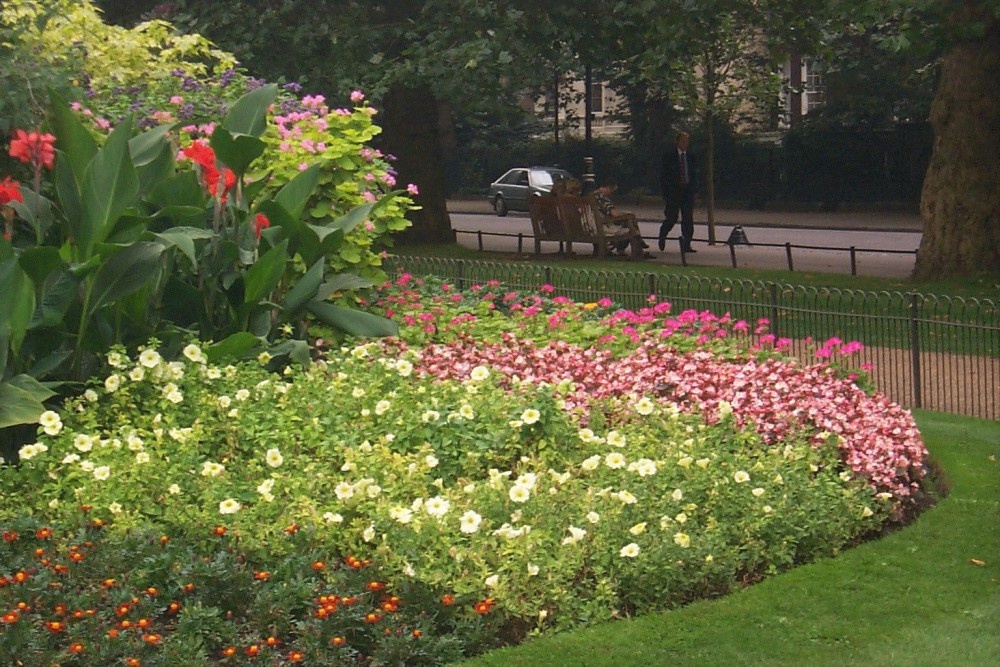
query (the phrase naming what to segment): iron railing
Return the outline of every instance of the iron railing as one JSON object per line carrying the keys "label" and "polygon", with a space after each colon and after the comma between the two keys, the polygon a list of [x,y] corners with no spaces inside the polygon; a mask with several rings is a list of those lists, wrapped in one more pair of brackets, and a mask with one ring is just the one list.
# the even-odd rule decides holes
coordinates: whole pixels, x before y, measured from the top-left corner
{"label": "iron railing", "polygon": [[633,309],[647,305],[650,295],[672,304],[674,313],[689,309],[704,310],[754,322],[764,318],[769,321],[769,333],[792,340],[791,352],[806,360],[818,345],[833,337],[846,341],[857,340],[865,345],[857,363],[872,363],[871,377],[876,387],[904,407],[921,408],[990,419],[1000,419],[1000,304],[992,300],[941,296],[911,292],[885,292],[810,287],[765,281],[710,278],[657,273],[590,269],[520,263],[391,255],[383,267],[393,277],[405,272],[425,276],[433,275],[452,282],[459,290],[495,278],[511,290],[534,291],[546,283],[556,288],[557,293],[579,301],[593,301],[606,296],[623,307]]}

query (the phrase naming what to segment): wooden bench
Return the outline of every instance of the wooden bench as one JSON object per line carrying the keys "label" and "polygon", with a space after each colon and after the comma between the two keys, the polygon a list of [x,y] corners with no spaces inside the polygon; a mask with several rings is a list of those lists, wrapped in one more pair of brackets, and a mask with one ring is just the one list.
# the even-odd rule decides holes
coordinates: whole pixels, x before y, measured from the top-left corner
{"label": "wooden bench", "polygon": [[529,203],[529,210],[535,241],[535,254],[541,254],[541,241],[554,241],[560,243],[560,253],[564,246],[566,254],[572,254],[572,246],[574,242],[593,245],[596,249],[596,254],[602,258],[606,256],[610,239],[615,238],[604,233],[605,225],[609,222],[599,209],[593,197],[568,195],[532,197]]}

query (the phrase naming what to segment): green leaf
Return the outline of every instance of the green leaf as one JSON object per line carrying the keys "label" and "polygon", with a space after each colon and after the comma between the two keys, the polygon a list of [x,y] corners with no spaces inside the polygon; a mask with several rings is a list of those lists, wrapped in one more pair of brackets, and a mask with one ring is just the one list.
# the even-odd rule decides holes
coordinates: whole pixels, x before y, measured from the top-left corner
{"label": "green leaf", "polygon": [[37,423],[38,419],[45,410],[43,402],[53,393],[28,375],[19,375],[6,382],[0,384],[0,428],[5,428],[16,425]]}
{"label": "green leaf", "polygon": [[397,324],[389,319],[369,313],[338,306],[325,302],[312,302],[307,309],[321,322],[355,336],[364,337],[397,336],[399,331]]}
{"label": "green leaf", "polygon": [[78,187],[83,182],[87,167],[98,150],[96,141],[91,133],[85,126],[75,112],[71,110],[67,102],[56,93],[51,93],[52,105],[52,113],[50,119],[52,130],[57,138],[56,145],[60,153],[60,162],[65,162],[73,175]]}
{"label": "green leaf", "polygon": [[289,241],[285,240],[259,258],[257,262],[246,271],[244,278],[245,289],[244,294],[244,304],[252,305],[260,302],[277,286],[284,274],[288,257],[286,252]]}
{"label": "green leaf", "polygon": [[58,249],[51,246],[36,246],[24,250],[18,260],[21,267],[28,275],[35,284],[41,284],[53,271],[66,267],[65,263]]}
{"label": "green leaf", "polygon": [[370,288],[374,283],[372,281],[350,273],[342,273],[335,276],[320,287],[317,293],[317,299],[322,300],[328,298],[332,294],[349,290]]}
{"label": "green leaf", "polygon": [[138,177],[128,151],[128,142],[132,129],[131,119],[126,119],[117,126],[89,165],[84,178],[82,191],[84,214],[76,238],[81,258],[89,257],[96,245],[104,240],[110,232],[118,218],[136,199],[139,189]]}
{"label": "green leaf", "polygon": [[237,100],[230,109],[222,123],[222,127],[234,134],[240,134],[258,137],[265,131],[267,109],[277,96],[278,90],[277,84],[268,84],[247,93]]}
{"label": "green leaf", "polygon": [[125,248],[106,259],[96,273],[91,291],[88,309],[84,315],[88,319],[102,307],[115,302],[119,298],[139,289],[156,275],[160,268],[160,257],[165,249],[161,243],[140,242]]}
{"label": "green leaf", "polygon": [[217,363],[224,360],[238,360],[243,358],[251,351],[260,346],[261,342],[259,338],[248,332],[239,332],[229,336],[222,341],[209,345],[204,350],[210,363]]}
{"label": "green leaf", "polygon": [[197,207],[205,212],[208,196],[203,190],[198,182],[197,176],[193,170],[182,170],[171,178],[162,182],[151,190],[148,197],[150,202],[157,206],[164,208],[183,206],[184,207]]}
{"label": "green leaf", "polygon": [[8,352],[16,358],[25,337],[34,307],[35,294],[31,281],[15,259],[9,259],[0,266],[0,293],[4,294],[0,302],[0,373],[6,369],[8,358]]}
{"label": "green leaf", "polygon": [[132,137],[129,141],[129,150],[133,164],[137,167],[146,166],[159,158],[164,148],[170,147],[167,135],[177,125],[161,125]]}
{"label": "green leaf", "polygon": [[275,201],[287,210],[290,215],[297,220],[302,217],[306,204],[314,191],[318,182],[320,174],[319,165],[314,164],[305,170],[300,172],[283,187],[275,197]]}
{"label": "green leaf", "polygon": [[263,153],[266,147],[265,143],[256,136],[234,135],[224,128],[220,127],[213,132],[210,141],[211,146],[214,150],[217,158],[234,172],[239,178],[245,174],[251,163]]}
{"label": "green leaf", "polygon": [[68,223],[65,231],[67,235],[77,236],[80,222],[83,218],[84,214],[80,183],[82,179],[77,178],[67,160],[59,159],[56,163],[53,175],[57,199],[64,218]]}
{"label": "green leaf", "polygon": [[195,270],[197,271],[197,256],[194,240],[211,238],[214,234],[211,230],[201,229],[190,227],[172,227],[162,232],[153,234],[153,236],[163,241],[166,247],[177,247],[190,261]]}
{"label": "green leaf", "polygon": [[42,328],[55,328],[64,323],[66,315],[76,296],[79,282],[75,276],[67,270],[57,270],[49,274],[40,284],[36,306],[30,326],[31,329]]}
{"label": "green leaf", "polygon": [[323,279],[325,270],[325,259],[321,258],[312,265],[287,294],[282,307],[284,318],[291,319],[307,303],[315,297]]}

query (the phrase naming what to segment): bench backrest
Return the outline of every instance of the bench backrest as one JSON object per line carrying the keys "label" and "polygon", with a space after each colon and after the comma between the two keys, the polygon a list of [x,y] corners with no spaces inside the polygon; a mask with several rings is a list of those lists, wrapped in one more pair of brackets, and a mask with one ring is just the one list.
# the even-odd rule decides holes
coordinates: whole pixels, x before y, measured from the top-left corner
{"label": "bench backrest", "polygon": [[604,236],[596,203],[592,197],[574,196],[556,197],[559,202],[560,217],[565,225],[568,236],[573,240],[593,242],[603,242]]}
{"label": "bench backrest", "polygon": [[532,196],[529,200],[529,213],[535,238],[539,240],[558,241],[563,241],[567,239],[565,227],[561,220],[558,203],[561,198],[552,196]]}

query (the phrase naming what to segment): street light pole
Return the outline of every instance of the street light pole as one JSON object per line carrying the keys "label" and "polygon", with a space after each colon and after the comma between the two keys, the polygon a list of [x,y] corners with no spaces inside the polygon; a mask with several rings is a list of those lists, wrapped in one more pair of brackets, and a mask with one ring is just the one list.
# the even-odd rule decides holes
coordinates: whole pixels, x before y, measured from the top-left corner
{"label": "street light pole", "polygon": [[584,83],[585,91],[584,111],[585,109],[584,129],[585,133],[584,156],[583,188],[584,194],[590,194],[595,188],[594,160],[592,154],[592,66],[588,61],[585,65]]}

